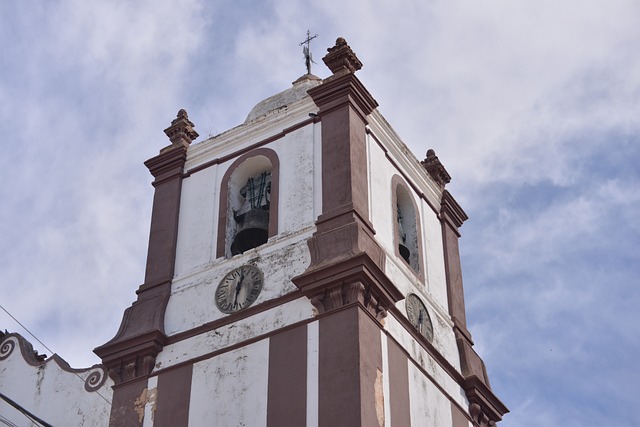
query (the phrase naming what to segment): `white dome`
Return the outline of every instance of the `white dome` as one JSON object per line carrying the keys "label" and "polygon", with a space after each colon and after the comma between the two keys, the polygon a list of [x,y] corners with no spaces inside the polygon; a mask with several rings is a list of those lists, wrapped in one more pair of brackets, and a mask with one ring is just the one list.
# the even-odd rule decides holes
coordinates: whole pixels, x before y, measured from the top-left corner
{"label": "white dome", "polygon": [[307,96],[307,90],[322,83],[322,79],[312,74],[307,74],[294,81],[292,87],[284,91],[270,97],[262,101],[255,105],[248,115],[244,123],[247,123],[270,112],[270,111],[285,107]]}

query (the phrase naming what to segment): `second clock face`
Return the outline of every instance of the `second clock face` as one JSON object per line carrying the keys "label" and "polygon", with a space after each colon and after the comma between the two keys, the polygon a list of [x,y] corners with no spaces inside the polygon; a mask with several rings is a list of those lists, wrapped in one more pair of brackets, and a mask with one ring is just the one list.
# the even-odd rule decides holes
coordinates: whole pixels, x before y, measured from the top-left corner
{"label": "second clock face", "polygon": [[261,271],[256,267],[248,265],[244,265],[235,269],[230,272],[222,279],[215,292],[215,302],[217,307],[224,313],[233,313],[249,307],[257,298],[261,291],[263,283],[263,276]]}
{"label": "second clock face", "polygon": [[433,329],[431,321],[425,305],[416,294],[409,294],[406,298],[406,307],[407,317],[410,322],[418,331],[422,335],[430,342],[433,340]]}

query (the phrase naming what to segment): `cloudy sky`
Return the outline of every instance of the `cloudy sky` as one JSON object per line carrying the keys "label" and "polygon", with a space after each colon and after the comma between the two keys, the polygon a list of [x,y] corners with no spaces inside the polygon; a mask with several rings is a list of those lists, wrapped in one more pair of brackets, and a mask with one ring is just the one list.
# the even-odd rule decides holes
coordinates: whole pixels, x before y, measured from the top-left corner
{"label": "cloudy sky", "polygon": [[[640,4],[634,0],[477,0],[265,1],[218,0],[149,1],[0,1],[0,131],[3,153],[0,157],[0,303],[75,368],[99,362],[90,350],[112,338],[143,277],[152,197],[151,177],[142,163],[168,142],[163,132],[180,108],[186,108],[202,139],[240,124],[255,103],[290,86],[305,70],[299,43],[308,29],[319,38],[311,45],[317,64],[313,73],[325,78],[329,73],[319,59],[338,36],[344,36],[365,65],[358,75],[380,104],[380,110],[419,159],[433,147],[453,178],[448,187],[471,218],[460,230],[469,327],[488,368],[494,390],[511,410],[501,426],[640,426],[638,410],[640,298]],[[5,314],[0,312],[0,328],[27,334]]]}

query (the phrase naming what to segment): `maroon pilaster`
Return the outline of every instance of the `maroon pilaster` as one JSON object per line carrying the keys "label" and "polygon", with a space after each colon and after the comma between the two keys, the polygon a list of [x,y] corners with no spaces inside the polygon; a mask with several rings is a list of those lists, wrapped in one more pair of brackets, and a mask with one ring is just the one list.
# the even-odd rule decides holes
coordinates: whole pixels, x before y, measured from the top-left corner
{"label": "maroon pilaster", "polygon": [[189,364],[175,369],[171,369],[158,375],[157,396],[153,427],[164,427],[187,426],[188,422],[193,365]]}
{"label": "maroon pilaster", "polygon": [[384,409],[382,391],[382,363],[379,325],[356,304],[345,309],[337,311],[321,319],[319,325],[319,407],[319,427],[372,427],[384,425]]}
{"label": "maroon pilaster", "polygon": [[444,189],[441,204],[441,218],[445,263],[445,268],[449,313],[453,321],[460,360],[462,373],[464,379],[462,384],[470,403],[469,411],[476,426],[490,426],[501,420],[503,415],[508,412],[508,408],[492,393],[484,363],[477,353],[472,348],[473,342],[466,324],[466,315],[458,241],[460,236],[458,229],[468,217],[449,192]]}
{"label": "maroon pilaster", "polygon": [[442,228],[448,301],[449,312],[454,323],[454,327],[458,333],[464,335],[471,344],[472,342],[471,336],[467,329],[461,266],[460,259],[458,241],[460,236],[458,229],[468,217],[459,205],[447,190],[444,189],[441,204],[441,220]]}
{"label": "maroon pilaster", "polygon": [[408,359],[406,355],[395,342],[391,340],[387,340],[388,346],[388,356],[389,398],[391,425],[393,427],[403,427],[411,425],[408,368]]}
{"label": "maroon pilaster", "polygon": [[[164,332],[164,315],[169,296],[174,270],[182,176],[189,143],[198,136],[184,110],[180,110],[177,117],[165,131],[172,144],[162,149],[159,155],[145,162],[155,179],[153,183],[155,190],[153,204],[145,280],[137,291],[137,300],[125,311],[121,325],[114,339],[93,350],[109,369],[109,373],[117,385],[121,383],[134,381],[146,384],[146,378],[153,369],[156,357],[165,343],[167,338]],[[114,401],[128,402],[129,405],[135,405],[134,401],[129,399],[129,385],[114,388]]]}
{"label": "maroon pilaster", "polygon": [[272,336],[269,340],[269,362],[267,408],[267,427],[304,427],[306,423],[307,381],[307,324]]}
{"label": "maroon pilaster", "polygon": [[368,188],[366,142],[366,118],[378,105],[353,72],[362,66],[343,39],[338,39],[336,47],[329,49],[329,53],[323,60],[331,67],[334,74],[321,84],[309,90],[309,94],[319,108],[319,115],[322,128],[322,194],[323,212],[317,220],[317,231],[309,243],[312,259],[312,268],[363,252],[367,254],[380,268],[384,269],[384,260],[382,251],[373,238],[375,232],[369,220],[368,203]]}
{"label": "maroon pilaster", "polygon": [[112,402],[109,423],[109,427],[119,427],[123,426],[140,427],[143,425],[144,413],[144,409],[147,399],[147,383],[146,378],[142,378],[115,386]]}
{"label": "maroon pilaster", "polygon": [[353,72],[363,66],[343,39],[339,38],[323,60],[335,74],[307,92],[318,106],[322,129],[322,191],[323,211],[316,221],[317,230],[308,242],[311,255],[311,266],[300,276],[294,278],[294,282],[322,313],[352,302],[358,302],[380,320],[386,315],[386,309],[403,297],[392,282],[384,274],[385,254],[374,238],[375,231],[369,220],[369,204],[366,141],[366,118],[378,105]]}
{"label": "maroon pilaster", "polygon": [[308,242],[311,255],[311,266],[302,274],[292,280],[311,301],[322,316],[319,323],[319,425],[323,427],[384,426],[384,398],[382,389],[381,323],[389,308],[404,297],[385,273],[385,254],[374,239],[375,231],[369,219],[369,204],[366,137],[367,116],[377,107],[377,103],[354,74],[362,65],[344,39],[339,38],[323,59],[334,74],[320,85],[308,90],[309,94],[319,108],[318,114],[322,128],[322,213],[316,221],[317,230]]}

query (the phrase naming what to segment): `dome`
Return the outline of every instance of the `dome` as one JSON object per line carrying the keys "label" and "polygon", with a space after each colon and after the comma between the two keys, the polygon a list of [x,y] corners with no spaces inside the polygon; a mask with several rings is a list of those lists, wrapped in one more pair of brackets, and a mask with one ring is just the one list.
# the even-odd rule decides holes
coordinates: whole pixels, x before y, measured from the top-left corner
{"label": "dome", "polygon": [[289,105],[307,96],[307,90],[322,83],[322,79],[312,74],[305,74],[294,82],[292,87],[284,91],[270,97],[262,101],[255,105],[248,115],[244,123],[247,123],[272,111]]}

